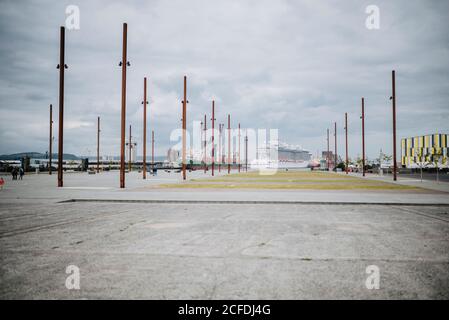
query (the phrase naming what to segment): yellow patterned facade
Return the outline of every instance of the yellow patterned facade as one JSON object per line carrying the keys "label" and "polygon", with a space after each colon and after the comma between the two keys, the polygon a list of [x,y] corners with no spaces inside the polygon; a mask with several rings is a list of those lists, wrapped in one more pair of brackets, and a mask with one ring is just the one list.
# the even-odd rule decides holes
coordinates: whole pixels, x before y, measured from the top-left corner
{"label": "yellow patterned facade", "polygon": [[434,166],[434,163],[440,159],[440,167],[447,168],[448,166],[448,147],[449,135],[445,134],[430,134],[432,135],[418,136],[407,138],[403,138],[401,141],[401,158],[402,166],[409,168],[417,167],[423,164],[426,166],[430,167]]}

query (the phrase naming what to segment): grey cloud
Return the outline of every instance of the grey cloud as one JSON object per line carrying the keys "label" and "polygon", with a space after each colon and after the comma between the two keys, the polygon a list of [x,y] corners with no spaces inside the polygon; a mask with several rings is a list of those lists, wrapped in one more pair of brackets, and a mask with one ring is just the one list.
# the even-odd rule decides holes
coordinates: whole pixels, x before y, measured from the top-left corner
{"label": "grey cloud", "polygon": [[3,44],[0,50],[0,114],[2,119],[0,153],[47,150],[48,104],[58,105],[58,74],[55,68],[58,61],[59,27],[64,23],[66,4],[78,4],[81,11],[81,30],[66,32],[67,58],[65,119],[70,126],[65,136],[65,151],[80,154],[95,149],[95,123],[97,115],[102,117],[102,150],[107,154],[118,154],[120,119],[120,70],[122,22],[128,22],[129,34],[128,104],[127,121],[132,125],[137,139],[141,139],[142,123],[142,88],[144,75],[149,79],[149,130],[155,129],[158,142],[157,151],[162,155],[170,145],[169,138],[170,131],[179,126],[183,76],[188,75],[189,120],[200,120],[206,112],[210,116],[210,98],[217,99],[217,121],[224,122],[228,112],[232,114],[233,124],[240,122],[243,127],[279,128],[280,139],[289,143],[302,145],[314,153],[325,148],[325,131],[336,121],[342,134],[344,111],[349,113],[351,155],[360,154],[360,97],[366,97],[368,156],[376,157],[381,147],[388,152],[391,148],[390,72],[397,69],[398,111],[398,133],[400,137],[437,131],[449,133],[449,110],[447,106],[449,95],[449,43],[447,15],[449,2],[376,1],[381,13],[381,30],[371,31],[365,28],[365,7],[373,3],[366,1],[187,1],[47,1],[1,1],[0,6],[0,38]]}

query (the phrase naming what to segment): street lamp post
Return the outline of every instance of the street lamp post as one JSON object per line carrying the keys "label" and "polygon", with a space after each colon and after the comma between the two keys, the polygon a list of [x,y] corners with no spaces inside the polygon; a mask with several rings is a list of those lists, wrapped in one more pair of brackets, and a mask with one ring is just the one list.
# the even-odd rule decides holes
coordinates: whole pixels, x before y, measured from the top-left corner
{"label": "street lamp post", "polygon": [[214,130],[215,112],[215,102],[216,101],[212,100],[212,120],[211,118],[212,126],[212,149],[211,154],[212,158],[211,169],[211,173],[213,177],[214,175],[215,155],[214,134]]}
{"label": "street lamp post", "polygon": [[125,188],[125,141],[126,119],[126,68],[130,65],[127,59],[127,23],[123,23],[123,29],[122,52],[122,60],[119,64],[122,69],[122,79],[121,102],[121,128],[120,165],[120,188]]}
{"label": "street lamp post", "polygon": [[364,99],[362,96],[362,113],[361,117],[362,123],[362,175],[365,176],[365,118]]}
{"label": "street lamp post", "polygon": [[348,116],[346,112],[345,115],[345,134],[346,156],[346,160],[345,171],[347,175],[348,173],[349,158],[348,155]]}
{"label": "street lamp post", "polygon": [[154,141],[155,143],[154,138],[154,130],[152,130],[152,171],[154,175]]}
{"label": "street lamp post", "polygon": [[230,114],[228,114],[228,174],[230,173],[231,169],[231,140],[230,123]]}
{"label": "street lamp post", "polygon": [[240,131],[240,123],[238,123],[238,171],[240,174],[240,138],[241,140]]}
{"label": "street lamp post", "polygon": [[396,181],[397,179],[397,164],[396,143],[396,102],[395,81],[395,70],[392,70],[392,97],[391,95],[392,103],[393,123],[393,180]]}
{"label": "street lamp post", "polygon": [[97,173],[99,173],[100,169],[99,160],[100,162],[100,118],[98,115],[97,122]]}
{"label": "street lamp post", "polygon": [[203,136],[204,132],[203,125],[203,121],[201,121],[200,124],[200,138],[201,154],[200,152],[201,159],[201,163],[205,162],[204,161],[204,143]]}
{"label": "street lamp post", "polygon": [[218,156],[218,167],[220,173],[221,171],[222,153],[222,133],[223,125],[219,123],[219,135]]}
{"label": "street lamp post", "polygon": [[64,70],[68,67],[65,63],[65,28],[61,26],[60,31],[60,62],[57,67],[59,70],[59,119],[58,142],[58,187],[63,187],[63,130],[64,108]]}
{"label": "street lamp post", "polygon": [[48,163],[49,169],[49,175],[53,174],[52,173],[52,142],[53,138],[52,127],[53,123],[52,114],[52,104],[50,104],[50,111],[49,136],[49,165]]}
{"label": "street lamp post", "polygon": [[144,86],[143,103],[142,101],[143,107],[143,169],[142,167],[143,175],[143,179],[146,179],[146,172],[147,174],[146,165],[146,131],[147,127],[146,122],[147,114],[146,116],[148,100],[147,99],[147,79],[148,78],[144,77]]}
{"label": "street lamp post", "polygon": [[128,171],[131,172],[132,168],[131,158],[132,156],[132,141],[131,128],[131,124],[129,127],[129,158],[128,167]]}
{"label": "street lamp post", "polygon": [[329,153],[330,153],[329,136],[329,129],[327,129],[327,152],[326,156],[327,164],[327,171],[330,171],[330,158]]}
{"label": "street lamp post", "polygon": [[188,77],[184,76],[184,92],[182,104],[183,104],[182,115],[182,174],[183,180],[186,180],[186,104],[188,103],[187,98],[187,78]]}
{"label": "street lamp post", "polygon": [[245,131],[246,135],[245,136],[245,172],[247,172],[248,168],[248,140],[247,131]]}
{"label": "street lamp post", "polygon": [[204,116],[204,173],[206,173],[207,169],[207,134],[206,113]]}
{"label": "street lamp post", "polygon": [[335,153],[334,157],[335,157],[334,163],[335,171],[337,171],[338,154],[337,153],[337,124],[335,121],[334,126],[334,135],[335,143],[334,141],[335,145]]}

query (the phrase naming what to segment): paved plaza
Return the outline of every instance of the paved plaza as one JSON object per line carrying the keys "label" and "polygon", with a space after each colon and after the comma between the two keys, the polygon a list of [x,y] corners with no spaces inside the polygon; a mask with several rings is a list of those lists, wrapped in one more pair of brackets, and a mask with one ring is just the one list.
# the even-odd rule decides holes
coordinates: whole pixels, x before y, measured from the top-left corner
{"label": "paved plaza", "polygon": [[[148,299],[423,299],[449,299],[449,198],[444,185],[437,190],[416,188],[373,190],[243,189],[158,187],[163,184],[197,183],[205,178],[203,172],[192,172],[187,176],[195,181],[181,182],[179,173],[167,173],[162,171],[144,181],[138,172],[127,173],[127,189],[119,190],[117,172],[89,175],[85,173],[69,173],[65,175],[65,188],[56,188],[56,175],[36,174],[26,175],[23,181],[6,180],[6,186],[0,193],[0,246],[1,250],[0,297],[4,299],[106,299],[125,298]],[[80,290],[66,289],[66,267],[76,265],[80,271]],[[368,266],[377,266],[380,276],[379,289],[368,289],[365,282],[369,276],[366,271]],[[334,179],[333,173],[325,179]],[[217,181],[227,177],[216,176]]]}

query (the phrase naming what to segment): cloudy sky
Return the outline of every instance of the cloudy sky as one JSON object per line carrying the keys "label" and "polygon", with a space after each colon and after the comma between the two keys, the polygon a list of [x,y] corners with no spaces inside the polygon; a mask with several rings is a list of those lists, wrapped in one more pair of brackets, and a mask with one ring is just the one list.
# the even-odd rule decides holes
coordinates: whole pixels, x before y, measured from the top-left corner
{"label": "cloudy sky", "polygon": [[[326,148],[326,131],[337,120],[340,141],[339,150],[344,151],[343,130],[344,113],[349,112],[350,156],[360,155],[360,98],[366,98],[367,155],[375,158],[381,149],[391,154],[391,70],[396,69],[397,76],[398,137],[435,133],[449,133],[449,1],[383,1],[377,0],[315,1],[245,1],[239,0],[161,1],[13,1],[1,0],[0,8],[0,153],[31,151],[45,152],[48,148],[48,105],[53,104],[57,121],[58,83],[59,27],[65,24],[67,6],[73,4],[80,8],[80,30],[66,30],[66,81],[64,151],[81,155],[94,154],[96,146],[96,118],[102,116],[102,153],[112,155],[119,154],[120,102],[121,73],[118,64],[121,58],[122,22],[128,22],[128,53],[131,66],[128,70],[127,122],[133,126],[134,136],[141,144],[143,76],[148,76],[149,110],[149,129],[156,132],[157,154],[164,154],[170,145],[169,134],[180,125],[183,76],[188,75],[188,121],[199,120],[210,111],[211,99],[216,99],[217,121],[224,122],[227,112],[232,114],[233,124],[240,122],[242,127],[261,128],[278,128],[280,141],[302,145],[314,154]],[[380,30],[370,30],[365,26],[366,6],[375,4],[380,8]]]}

